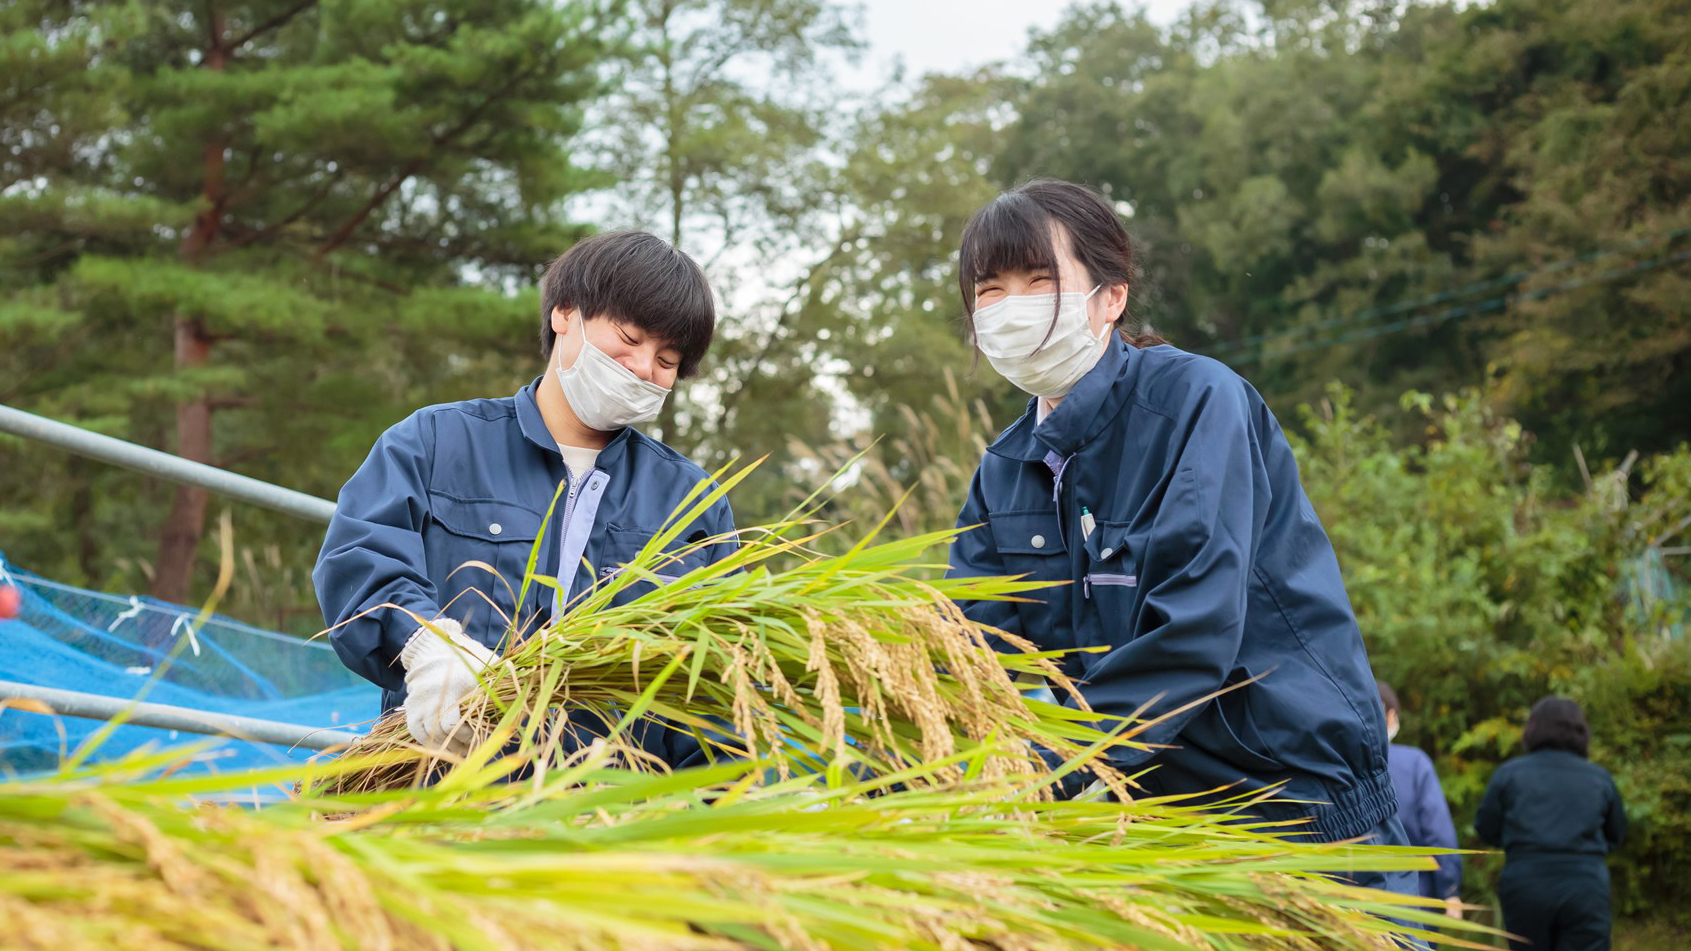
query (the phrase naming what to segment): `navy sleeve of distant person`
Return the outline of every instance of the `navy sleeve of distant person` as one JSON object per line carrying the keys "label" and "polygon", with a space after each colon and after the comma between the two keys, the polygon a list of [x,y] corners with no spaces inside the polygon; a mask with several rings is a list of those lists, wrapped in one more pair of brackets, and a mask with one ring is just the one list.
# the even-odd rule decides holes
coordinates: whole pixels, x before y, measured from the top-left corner
{"label": "navy sleeve of distant person", "polygon": [[[1432,761],[1425,752],[1412,746],[1394,745],[1389,748],[1389,762],[1399,801],[1399,813],[1410,845],[1447,849],[1458,849],[1457,836],[1452,818]],[[1423,873],[1422,890],[1424,895],[1442,899],[1457,896],[1460,887],[1462,860],[1460,855],[1441,855],[1436,857],[1437,869],[1431,873]]]}

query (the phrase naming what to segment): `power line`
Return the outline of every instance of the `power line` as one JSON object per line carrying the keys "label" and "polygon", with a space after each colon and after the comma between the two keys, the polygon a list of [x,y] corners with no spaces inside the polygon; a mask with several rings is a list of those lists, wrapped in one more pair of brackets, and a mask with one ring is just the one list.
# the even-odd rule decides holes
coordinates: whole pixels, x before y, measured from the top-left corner
{"label": "power line", "polygon": [[1501,310],[1512,300],[1528,301],[1541,299],[1589,285],[1608,282],[1660,267],[1691,259],[1691,251],[1684,251],[1669,255],[1664,255],[1623,268],[1614,269],[1589,278],[1577,279],[1513,295],[1503,295],[1473,304],[1452,308],[1317,340],[1308,340],[1294,346],[1269,353],[1260,351],[1240,357],[1238,363],[1251,363],[1271,356],[1280,357],[1311,350],[1324,349],[1412,329],[1430,326],[1487,312]]}
{"label": "power line", "polygon": [[1511,286],[1533,277],[1565,270],[1583,264],[1622,254],[1630,253],[1652,245],[1667,242],[1691,233],[1691,227],[1683,227],[1635,241],[1628,245],[1591,252],[1537,268],[1520,271],[1477,282],[1461,287],[1317,322],[1295,328],[1267,331],[1218,345],[1210,351],[1213,356],[1220,357],[1281,338],[1301,337],[1309,333],[1367,323],[1377,318],[1405,312],[1499,287]]}

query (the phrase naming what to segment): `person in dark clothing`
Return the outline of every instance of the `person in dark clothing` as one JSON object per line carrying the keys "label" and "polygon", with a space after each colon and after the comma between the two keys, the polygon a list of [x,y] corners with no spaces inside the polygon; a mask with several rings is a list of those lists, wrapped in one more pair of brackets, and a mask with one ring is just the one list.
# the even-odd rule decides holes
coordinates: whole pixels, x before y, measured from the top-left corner
{"label": "person in dark clothing", "polygon": [[1610,946],[1610,882],[1604,856],[1621,845],[1627,828],[1623,804],[1609,771],[1588,761],[1589,729],[1578,703],[1564,698],[1546,697],[1533,706],[1522,737],[1526,754],[1502,764],[1492,777],[1474,823],[1482,841],[1505,850],[1505,865],[1497,887],[1506,930],[1512,932],[1510,948],[1537,951],[1606,951]]}
{"label": "person in dark clothing", "polygon": [[[506,647],[565,614],[593,586],[638,556],[708,473],[637,427],[656,418],[676,381],[695,373],[715,333],[715,304],[704,274],[692,259],[654,235],[617,231],[585,238],[547,267],[540,291],[540,350],[546,369],[514,395],[424,407],[386,431],[342,489],[313,576],[331,644],[348,667],[383,688],[383,712],[402,710],[411,736],[421,747],[463,755],[470,740],[458,733],[464,701]],[[732,513],[725,498],[714,505],[675,544],[674,576],[722,559],[735,549]],[[689,732],[635,728],[636,743],[676,767],[703,756]],[[619,604],[651,589],[645,583],[620,592]],[[530,567],[556,585],[523,584]],[[576,715],[585,735],[610,729]]]}
{"label": "person in dark clothing", "polygon": [[[1408,843],[1412,846],[1451,849],[1458,848],[1456,832],[1442,788],[1430,757],[1417,747],[1393,743],[1388,748],[1388,765]],[[1419,893],[1424,897],[1440,899],[1446,903],[1446,913],[1453,918],[1461,918],[1461,903],[1458,894],[1462,870],[1461,855],[1438,855],[1436,870],[1419,873]],[[1377,685],[1385,715],[1388,738],[1395,738],[1401,728],[1402,714],[1398,696],[1390,684],[1380,681]]]}
{"label": "person in dark clothing", "polygon": [[[952,577],[1016,575],[1054,584],[1017,601],[964,602],[970,619],[1066,654],[1060,661],[1088,706],[1099,714],[1157,720],[1138,737],[1151,747],[1112,749],[1109,759],[1150,795],[1226,796],[1273,789],[1279,797],[1251,807],[1256,818],[1296,823],[1312,839],[1402,844],[1403,834],[1387,767],[1385,726],[1364,646],[1331,543],[1302,487],[1292,449],[1271,411],[1250,384],[1217,360],[1183,351],[1129,325],[1128,296],[1137,268],[1133,243],[1115,208],[1097,192],[1071,182],[1034,181],[1006,193],[977,212],[964,229],[959,255],[961,295],[972,340],[994,369],[1030,396],[1026,412],[989,447],[972,480],[949,561]],[[1414,872],[1360,872],[1351,880],[1413,895]]]}

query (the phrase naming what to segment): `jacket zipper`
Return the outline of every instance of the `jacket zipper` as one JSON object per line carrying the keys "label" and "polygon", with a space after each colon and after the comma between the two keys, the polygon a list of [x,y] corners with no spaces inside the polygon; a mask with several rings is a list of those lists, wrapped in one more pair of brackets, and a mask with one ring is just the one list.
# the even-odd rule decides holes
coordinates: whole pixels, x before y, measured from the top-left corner
{"label": "jacket zipper", "polygon": [[577,499],[579,489],[584,480],[573,478],[566,468],[565,477],[568,485],[563,512],[561,518],[562,525],[567,527]]}
{"label": "jacket zipper", "polygon": [[1118,573],[1089,573],[1083,577],[1083,589],[1084,597],[1090,599],[1092,595],[1092,589],[1093,585],[1104,586],[1133,588],[1137,587],[1137,576]]}

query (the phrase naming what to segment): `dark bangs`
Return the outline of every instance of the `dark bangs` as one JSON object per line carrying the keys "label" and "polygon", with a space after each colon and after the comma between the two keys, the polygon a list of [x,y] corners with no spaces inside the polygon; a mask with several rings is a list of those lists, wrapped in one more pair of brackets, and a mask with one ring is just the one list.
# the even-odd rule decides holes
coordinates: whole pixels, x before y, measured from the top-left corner
{"label": "dark bangs", "polygon": [[586,319],[605,317],[631,324],[676,349],[682,355],[677,374],[684,379],[694,374],[713,340],[715,319],[714,302],[705,274],[691,258],[658,237],[644,232],[610,232],[586,238],[550,264],[542,280],[541,350],[549,360],[557,336],[550,323],[553,308],[574,308]]}
{"label": "dark bangs", "polygon": [[[1061,226],[1067,250],[1084,269],[1089,286],[1126,284],[1131,292],[1139,283],[1138,257],[1132,239],[1113,205],[1100,194],[1085,186],[1051,179],[1035,179],[1006,192],[978,211],[965,226],[959,253],[959,289],[966,317],[972,318],[975,310],[975,285],[991,277],[1017,271],[1051,273],[1057,294],[1062,293],[1053,226]],[[1115,325],[1121,337],[1135,347],[1147,347],[1167,342],[1147,326],[1133,327],[1125,302]],[[973,320],[965,321],[968,340],[974,340]],[[1061,306],[1053,303],[1054,320]]]}
{"label": "dark bangs", "polygon": [[1056,282],[1058,269],[1052,233],[1055,218],[1030,195],[1018,190],[1003,194],[976,212],[964,228],[959,254],[959,288],[966,315],[973,316],[976,284],[994,276],[1019,271],[1050,273]]}

